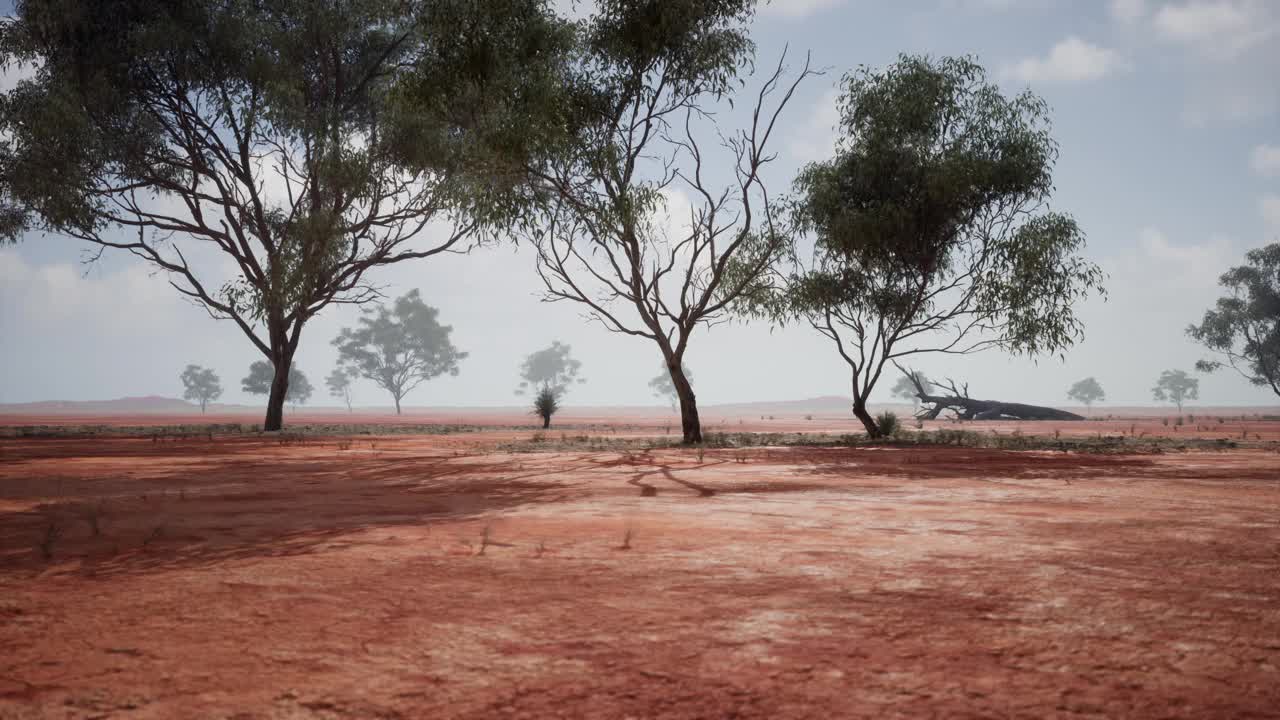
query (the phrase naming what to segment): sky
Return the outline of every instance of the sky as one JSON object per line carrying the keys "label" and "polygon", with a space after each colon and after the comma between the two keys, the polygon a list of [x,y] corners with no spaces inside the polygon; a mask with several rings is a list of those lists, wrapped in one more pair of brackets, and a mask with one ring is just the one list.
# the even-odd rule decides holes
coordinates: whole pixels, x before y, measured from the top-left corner
{"label": "sky", "polygon": [[[786,48],[792,70],[807,51],[825,75],[804,82],[782,117],[769,179],[771,192],[785,192],[796,169],[829,153],[835,138],[837,84],[844,73],[861,65],[885,66],[901,53],[974,56],[1009,94],[1029,88],[1047,100],[1060,150],[1052,206],[1075,216],[1088,238],[1087,256],[1108,272],[1108,297],[1079,305],[1086,338],[1061,357],[1012,358],[995,349],[968,357],[924,357],[914,365],[929,375],[968,381],[973,396],[1061,405],[1072,382],[1092,375],[1103,385],[1110,405],[1151,404],[1151,387],[1163,369],[1187,369],[1205,354],[1183,332],[1218,298],[1217,277],[1251,249],[1280,240],[1280,81],[1280,3],[1267,0],[908,0],[896,3],[853,0],[776,0],[761,9],[752,30],[759,68],[770,67]],[[189,362],[211,367],[223,378],[223,402],[262,404],[262,398],[240,392],[239,380],[259,354],[232,323],[211,320],[204,310],[185,301],[151,268],[120,253],[87,264],[86,246],[68,238],[30,233],[19,245],[0,249],[0,402],[103,399],[142,395],[182,396],[179,374]],[[522,357],[557,340],[570,344],[587,381],[573,388],[565,405],[655,405],[646,381],[659,371],[660,354],[651,341],[609,333],[568,303],[544,303],[531,252],[509,242],[383,269],[373,278],[390,298],[416,288],[452,328],[455,345],[469,353],[458,376],[437,378],[419,387],[404,402],[414,406],[502,406],[525,402],[515,394]],[[701,404],[848,395],[848,372],[829,342],[807,328],[736,322],[696,332],[687,359]],[[296,362],[318,388],[312,405],[332,404],[321,383],[337,358],[330,339],[360,316],[356,307],[330,307],[305,327]],[[1200,376],[1201,405],[1275,405],[1276,397],[1228,372]],[[367,381],[357,381],[352,398],[359,405],[389,405],[391,398]],[[0,79],[0,90],[17,81],[13,72]],[[875,396],[887,400],[889,382]]]}

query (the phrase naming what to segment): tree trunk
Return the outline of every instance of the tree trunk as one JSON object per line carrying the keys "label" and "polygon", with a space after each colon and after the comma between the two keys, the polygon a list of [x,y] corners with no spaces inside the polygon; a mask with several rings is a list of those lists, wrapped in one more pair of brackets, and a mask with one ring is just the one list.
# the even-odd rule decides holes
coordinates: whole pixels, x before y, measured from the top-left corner
{"label": "tree trunk", "polygon": [[401,403],[400,405],[401,398],[397,395],[393,395],[395,402],[396,413],[398,416],[401,415]]}
{"label": "tree trunk", "polygon": [[280,431],[283,426],[283,417],[285,401],[288,389],[288,378],[291,365],[292,357],[282,353],[275,361],[274,374],[269,396],[266,416],[263,427],[265,431]]}
{"label": "tree trunk", "polygon": [[207,401],[203,399],[201,401],[201,410],[202,414],[205,414]]}
{"label": "tree trunk", "polygon": [[543,429],[549,429],[551,421],[551,417],[550,413],[543,416]]}
{"label": "tree trunk", "polygon": [[865,400],[861,399],[855,399],[853,406],[853,413],[862,423],[870,439],[877,439],[882,438],[883,434],[873,418],[866,408]]}
{"label": "tree trunk", "polygon": [[682,444],[697,444],[703,441],[695,394],[690,383],[684,374],[681,363],[677,361],[673,364],[669,363],[668,367],[678,398],[680,407],[682,428]]}

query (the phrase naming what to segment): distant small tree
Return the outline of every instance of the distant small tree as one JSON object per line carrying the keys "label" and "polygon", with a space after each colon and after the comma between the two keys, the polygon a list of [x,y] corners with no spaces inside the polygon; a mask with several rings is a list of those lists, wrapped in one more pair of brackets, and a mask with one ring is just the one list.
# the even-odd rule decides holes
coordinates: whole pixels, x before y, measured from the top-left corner
{"label": "distant small tree", "polygon": [[353,377],[349,369],[339,367],[334,369],[326,379],[326,384],[328,388],[330,396],[345,402],[349,412],[352,411],[350,392]]}
{"label": "distant small tree", "polygon": [[[679,394],[671,378],[671,374],[663,363],[659,374],[649,380],[648,385],[655,397],[669,401],[674,412],[679,409]],[[690,383],[693,381],[693,375],[686,365],[681,364],[681,372]]]}
{"label": "distant small tree", "polygon": [[554,414],[559,408],[559,398],[557,393],[552,387],[543,385],[538,391],[534,399],[534,407],[533,412],[543,419],[543,428],[549,428],[551,419]]}
{"label": "distant small tree", "polygon": [[1067,397],[1083,404],[1091,411],[1094,402],[1105,400],[1105,392],[1100,384],[1094,377],[1089,377],[1072,384],[1067,393]]}
{"label": "distant small tree", "polygon": [[[251,394],[264,395],[270,395],[275,374],[274,369],[268,361],[254,361],[250,367],[249,374],[242,379],[242,390]],[[288,377],[288,387],[285,397],[285,403],[295,406],[305,403],[313,392],[313,388],[305,374],[295,366],[291,365]]]}
{"label": "distant small tree", "polygon": [[[891,389],[892,396],[912,401],[914,411],[918,410],[920,401],[918,394],[919,391],[910,376],[903,374]],[[932,384],[923,373],[915,370],[913,374],[918,381],[920,387],[927,388]]]}
{"label": "distant small tree", "polygon": [[185,388],[184,399],[198,402],[203,414],[206,410],[207,404],[221,396],[223,390],[219,378],[214,371],[194,364],[189,364],[181,375],[181,380]]}
{"label": "distant small tree", "polygon": [[1229,291],[1229,295],[1218,300],[1215,308],[1206,312],[1200,324],[1191,326],[1186,330],[1189,336],[1225,359],[1225,363],[1219,360],[1201,360],[1196,363],[1196,369],[1203,372],[1212,372],[1229,365],[1256,386],[1267,386],[1280,397],[1280,242],[1249,251],[1246,256],[1247,264],[1229,270],[1220,277],[1220,285]]}
{"label": "distant small tree", "polygon": [[423,382],[443,374],[458,375],[458,361],[467,357],[467,353],[458,351],[450,341],[451,327],[438,324],[438,310],[425,304],[416,289],[395,300],[390,310],[384,304],[365,309],[356,329],[344,328],[332,342],[338,351],[340,365],[357,375],[370,380],[391,394],[394,400],[397,414],[401,414],[401,402],[405,395]]}
{"label": "distant small tree", "polygon": [[584,382],[578,375],[582,363],[571,356],[571,347],[558,341],[554,341],[549,347],[535,352],[526,357],[521,366],[521,381],[515,393],[520,394],[532,389],[535,393],[535,413],[544,418],[544,428],[550,426],[550,416],[559,409],[559,403],[572,384]]}
{"label": "distant small tree", "polygon": [[1184,401],[1198,399],[1198,388],[1199,380],[1180,370],[1167,370],[1162,372],[1153,390],[1153,399],[1163,402],[1174,402],[1181,414]]}

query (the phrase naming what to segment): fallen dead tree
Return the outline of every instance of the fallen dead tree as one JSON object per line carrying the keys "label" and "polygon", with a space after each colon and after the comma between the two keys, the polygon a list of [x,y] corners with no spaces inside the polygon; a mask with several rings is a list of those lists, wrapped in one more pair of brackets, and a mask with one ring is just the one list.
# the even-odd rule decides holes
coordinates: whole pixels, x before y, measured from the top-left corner
{"label": "fallen dead tree", "polygon": [[933,395],[928,392],[916,372],[903,371],[915,386],[917,396],[923,404],[932,407],[923,407],[915,416],[920,419],[936,419],[944,410],[951,409],[960,420],[1086,420],[1083,416],[1054,408],[1018,403],[974,399],[969,396],[967,383],[960,386],[948,378],[945,383],[929,382],[934,387],[949,391],[951,395]]}

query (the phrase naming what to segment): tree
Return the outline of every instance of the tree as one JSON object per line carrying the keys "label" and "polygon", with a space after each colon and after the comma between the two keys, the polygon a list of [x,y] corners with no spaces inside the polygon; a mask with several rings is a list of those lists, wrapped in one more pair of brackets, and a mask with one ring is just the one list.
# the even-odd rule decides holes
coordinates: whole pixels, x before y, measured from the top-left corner
{"label": "tree", "polygon": [[347,406],[349,413],[352,412],[350,392],[353,376],[349,369],[340,367],[336,367],[326,378],[326,383],[330,396],[343,401]]}
{"label": "tree", "polygon": [[1175,403],[1180,414],[1185,401],[1198,399],[1199,380],[1180,370],[1165,370],[1161,374],[1156,384],[1152,389],[1153,399],[1162,402],[1170,402]]}
{"label": "tree", "polygon": [[1249,251],[1246,255],[1246,264],[1229,270],[1220,277],[1220,285],[1229,291],[1229,295],[1218,300],[1215,308],[1206,312],[1200,324],[1189,326],[1187,335],[1227,360],[1199,360],[1195,369],[1212,373],[1228,364],[1254,385],[1268,387],[1280,397],[1280,243]]}
{"label": "tree", "polygon": [[443,374],[458,375],[458,361],[467,357],[467,353],[458,351],[452,344],[450,338],[452,327],[438,324],[438,310],[425,304],[416,289],[395,300],[391,309],[381,305],[365,308],[355,329],[343,328],[332,343],[338,350],[339,365],[356,375],[371,380],[393,396],[397,415],[401,414],[401,401],[405,395],[423,382]]}
{"label": "tree", "polygon": [[813,255],[778,271],[767,293],[746,298],[745,311],[770,314],[777,320],[801,319],[831,341],[850,370],[854,413],[872,438],[884,434],[867,409],[868,399],[889,362],[901,369],[904,358],[925,353],[965,354],[993,347],[1028,356],[1060,352],[1082,336],[1082,326],[1071,308],[1074,302],[1101,286],[1102,270],[1078,256],[1086,240],[1073,219],[1048,209],[1057,144],[1051,139],[1045,102],[1028,92],[1006,98],[972,59],[903,56],[886,70],[863,68],[845,76],[839,108],[841,135],[834,158],[804,167],[795,181],[792,214],[795,231],[813,237]]}
{"label": "tree", "polygon": [[[762,176],[774,156],[767,151],[780,114],[800,81],[812,74],[806,65],[792,83],[783,82],[784,68],[781,60],[756,95],[747,128],[732,133],[718,128],[712,106],[723,101],[730,105],[740,71],[751,63],[753,47],[745,31],[756,0],[599,0],[594,14],[582,24],[577,58],[566,71],[563,126],[569,130],[562,146],[545,162],[530,169],[546,201],[544,222],[533,238],[546,300],[576,302],[608,330],[650,340],[659,349],[681,407],[683,441],[692,444],[703,439],[694,390],[681,365],[694,330],[726,320],[728,308],[787,249],[787,239],[775,225],[775,210]],[[688,197],[688,213],[675,211],[672,204]],[[708,136],[721,140],[718,149],[705,142]],[[716,185],[713,176],[727,177],[727,186]],[[676,214],[662,221],[666,209]]]}
{"label": "tree", "polygon": [[521,382],[515,393],[520,394],[530,389],[534,390],[534,413],[543,418],[545,428],[550,426],[551,417],[560,407],[560,401],[573,383],[585,381],[577,377],[581,367],[581,362],[571,357],[571,347],[556,340],[549,347],[535,352],[526,357],[521,366]]}
{"label": "tree", "polygon": [[926,389],[932,384],[922,371],[914,371],[913,376],[902,375],[891,389],[892,396],[909,400],[913,403],[913,411],[918,411],[920,401],[917,388]]}
{"label": "tree", "polygon": [[[275,369],[266,361],[255,361],[250,365],[249,374],[241,380],[242,390],[251,394],[264,395],[270,395],[273,390],[276,374]],[[306,402],[312,394],[313,389],[307,377],[299,368],[291,365],[288,378],[288,387],[285,398],[287,403],[295,406]]]}
{"label": "tree", "polygon": [[185,389],[184,394],[184,399],[199,402],[202,414],[206,411],[207,404],[219,398],[223,391],[219,378],[214,371],[194,364],[188,364],[180,377]]}
{"label": "tree", "polygon": [[1088,377],[1073,384],[1067,392],[1067,397],[1085,405],[1091,413],[1093,403],[1098,401],[1105,400],[1105,392],[1100,384],[1094,377]]}
{"label": "tree", "polygon": [[534,407],[533,412],[543,419],[543,429],[549,428],[552,416],[559,408],[559,396],[552,387],[544,385],[540,387],[534,399]]}
{"label": "tree", "polygon": [[[519,216],[518,169],[540,137],[541,67],[558,66],[572,34],[542,0],[313,2],[305,0],[203,2],[24,0],[0,33],[2,65],[36,66],[39,70],[0,99],[0,231],[11,241],[30,228],[79,238],[99,250],[126,250],[167,275],[175,289],[219,319],[232,319],[275,369],[263,427],[279,430],[291,366],[304,325],[328,305],[371,302],[378,294],[366,276],[373,268],[463,248]],[[416,243],[429,225],[436,229],[429,242]]]}
{"label": "tree", "polygon": [[516,392],[519,394],[531,389],[551,388],[559,399],[572,384],[584,382],[578,375],[581,369],[581,362],[571,357],[571,346],[554,340],[550,346],[528,355],[522,363],[520,372],[521,381]]}
{"label": "tree", "polygon": [[[668,400],[673,410],[679,410],[679,395],[672,379],[672,375],[664,364],[656,375],[648,381],[648,386],[655,397]],[[681,374],[692,383],[693,375],[687,366],[682,363],[681,368]]]}
{"label": "tree", "polygon": [[[917,413],[918,419],[936,419],[943,410],[950,409],[959,420],[1063,420],[1076,421],[1085,420],[1083,416],[1055,408],[1003,401],[974,399],[969,395],[967,383],[959,385],[949,378],[943,382],[934,381],[930,385],[950,393],[949,395],[935,395],[928,392],[922,382],[916,385],[917,397],[923,402],[933,406]],[[916,373],[909,373],[906,377],[913,383],[916,379]],[[881,431],[885,435],[891,434],[882,426]]]}

